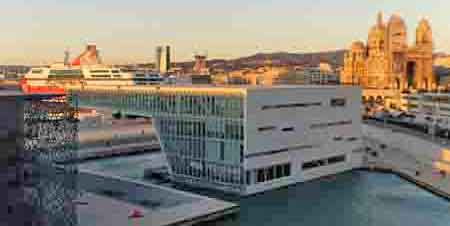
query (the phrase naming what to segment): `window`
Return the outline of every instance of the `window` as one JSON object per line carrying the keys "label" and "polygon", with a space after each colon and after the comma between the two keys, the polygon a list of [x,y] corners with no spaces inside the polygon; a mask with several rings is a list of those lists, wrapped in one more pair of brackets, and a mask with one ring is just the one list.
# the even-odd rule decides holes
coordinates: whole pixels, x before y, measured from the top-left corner
{"label": "window", "polygon": [[289,127],[285,128],[282,128],[282,131],[285,132],[290,132],[295,131],[295,128],[293,127]]}
{"label": "window", "polygon": [[307,107],[316,106],[320,106],[323,104],[320,102],[312,102],[308,103],[297,103],[289,104],[271,105],[266,105],[262,107],[262,110],[276,109],[289,108]]}
{"label": "window", "polygon": [[284,164],[283,167],[284,176],[290,176],[291,174],[291,165],[289,162],[288,164]]}
{"label": "window", "polygon": [[339,155],[341,156],[332,157],[328,159],[328,164],[334,164],[342,162],[345,162],[346,158],[346,156],[344,155]]}
{"label": "window", "polygon": [[266,127],[262,127],[258,128],[259,133],[260,132],[267,131],[275,130],[277,128],[274,126],[264,126]]}
{"label": "window", "polygon": [[330,105],[333,107],[342,107],[346,106],[346,99],[344,98],[334,98],[330,100]]}
{"label": "window", "polygon": [[338,137],[334,137],[333,140],[336,141],[341,141],[344,139],[342,137],[336,136]]}
{"label": "window", "polygon": [[220,160],[223,161],[225,160],[224,146],[224,142],[220,142]]}
{"label": "window", "polygon": [[318,160],[317,163],[318,166],[325,166],[326,164],[326,163],[325,159],[320,159],[322,160]]}
{"label": "window", "polygon": [[333,122],[323,123],[313,124],[309,127],[312,129],[322,128],[331,127],[337,126],[346,125],[352,124],[352,121],[350,120],[348,121],[343,121]]}
{"label": "window", "polygon": [[251,184],[251,171],[246,171],[246,184],[249,185]]}
{"label": "window", "polygon": [[277,178],[281,178],[283,175],[283,169],[282,165],[277,165],[275,168],[275,177]]}
{"label": "window", "polygon": [[305,170],[311,169],[317,167],[317,162],[313,161],[309,162],[306,162],[302,164],[302,169]]}
{"label": "window", "polygon": [[242,163],[244,159],[244,147],[241,143],[240,145],[240,162]]}
{"label": "window", "polygon": [[355,141],[360,140],[356,137],[350,137],[346,139],[348,140],[346,141]]}
{"label": "window", "polygon": [[92,70],[89,72],[94,73],[108,73],[111,71],[107,70]]}
{"label": "window", "polygon": [[90,75],[94,78],[107,78],[112,77],[110,75],[106,74],[100,74],[98,75]]}
{"label": "window", "polygon": [[261,169],[257,170],[257,182],[259,183],[264,182],[264,169]]}
{"label": "window", "polygon": [[302,169],[304,170],[308,170],[319,167],[329,165],[345,162],[346,158],[346,156],[344,155],[339,155],[341,156],[336,156],[328,158],[310,161],[302,164]]}
{"label": "window", "polygon": [[269,167],[266,172],[266,179],[269,180],[273,180],[274,178],[274,167]]}
{"label": "window", "polygon": [[[276,165],[261,169],[255,170],[254,171],[256,174],[257,178],[256,183],[260,183],[277,179],[284,177],[290,176],[291,172],[291,163],[288,163],[284,164]],[[247,184],[251,184],[251,182],[249,178],[250,178],[251,172],[247,171]]]}
{"label": "window", "polygon": [[263,152],[260,152],[249,154],[246,155],[245,158],[250,158],[263,156],[276,154],[284,152],[293,151],[297,151],[307,149],[311,149],[316,147],[318,146],[308,145],[301,145],[297,146],[294,146],[280,149],[267,151]]}

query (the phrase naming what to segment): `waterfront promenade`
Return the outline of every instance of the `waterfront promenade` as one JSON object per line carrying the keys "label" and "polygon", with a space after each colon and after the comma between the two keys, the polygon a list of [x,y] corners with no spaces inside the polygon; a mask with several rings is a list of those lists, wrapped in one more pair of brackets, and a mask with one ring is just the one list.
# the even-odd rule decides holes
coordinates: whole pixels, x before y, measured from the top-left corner
{"label": "waterfront promenade", "polygon": [[442,143],[442,140],[434,140],[423,135],[417,134],[413,131],[410,132],[406,129],[401,129],[390,125],[386,127],[378,124],[365,124],[363,127],[365,145],[377,154],[368,154],[365,163],[366,168],[392,172],[446,199],[450,199],[450,175],[441,170],[436,167],[436,163],[450,165],[450,163],[443,161],[441,158],[442,151],[447,148],[447,145]]}

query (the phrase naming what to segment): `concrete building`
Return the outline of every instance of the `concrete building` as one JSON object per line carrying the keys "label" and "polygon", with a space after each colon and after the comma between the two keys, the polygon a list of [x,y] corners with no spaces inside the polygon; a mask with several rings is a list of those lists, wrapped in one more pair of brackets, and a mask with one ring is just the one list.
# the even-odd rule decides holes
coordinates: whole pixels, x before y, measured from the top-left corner
{"label": "concrete building", "polygon": [[326,85],[334,85],[339,83],[339,77],[336,72],[332,69],[330,65],[325,63],[321,63],[318,67],[307,67],[303,68],[302,73],[303,71],[304,81],[303,79],[304,84]]}
{"label": "concrete building", "polygon": [[170,46],[167,45],[165,48],[165,66],[164,71],[167,72],[171,69],[171,50]]}
{"label": "concrete building", "polygon": [[162,46],[157,46],[155,50],[155,68],[157,72],[160,72],[161,67],[162,53],[163,51]]}
{"label": "concrete building", "polygon": [[359,87],[324,86],[191,86],[129,87],[106,87],[100,86],[68,87],[70,92],[78,96],[80,106],[108,107],[126,114],[147,116],[152,118],[161,146],[169,165],[169,174],[174,181],[200,187],[206,187],[243,195],[251,194],[349,170],[361,166],[362,157],[361,120],[361,91]]}
{"label": "concrete building", "polygon": [[164,47],[162,46],[157,46],[155,52],[155,68],[157,72],[165,74],[166,73],[171,69],[171,49],[168,45]]}
{"label": "concrete building", "polygon": [[63,95],[43,94],[26,94],[18,90],[6,90],[0,89],[0,108],[9,110],[0,111],[0,146],[2,151],[0,155],[0,188],[2,192],[1,199],[3,201],[4,211],[0,211],[0,225],[27,225],[72,226],[77,225],[77,219],[75,206],[73,202],[78,196],[76,177],[76,165],[70,164],[57,169],[52,165],[58,160],[73,160],[76,155],[77,126],[75,109],[69,106],[67,100]]}
{"label": "concrete building", "polygon": [[194,87],[160,88],[161,96],[158,113],[154,113],[155,126],[160,138],[162,149],[166,155],[170,166],[170,174],[174,181],[202,187],[206,187],[244,195],[252,194],[349,170],[361,166],[362,156],[361,123],[360,110],[361,92],[359,88],[353,87],[321,86],[275,86],[211,87]]}
{"label": "concrete building", "polygon": [[402,94],[402,103],[403,109],[418,116],[422,118],[429,118],[429,122],[435,121],[444,124],[440,125],[446,128],[450,128],[450,93],[413,93],[411,94]]}
{"label": "concrete building", "polygon": [[420,21],[416,31],[416,41],[414,45],[409,47],[407,43],[407,31],[406,26],[402,18],[395,14],[391,17],[386,25],[383,20],[382,14],[380,13],[376,24],[370,29],[368,39],[367,46],[360,42],[354,42],[351,47],[350,51],[346,53],[344,61],[344,69],[341,78],[341,83],[346,84],[359,84],[364,88],[387,89],[398,89],[403,90],[411,88],[429,90],[436,86],[436,81],[433,75],[432,67],[433,63],[432,55],[433,49],[432,30],[427,20],[423,19]]}
{"label": "concrete building", "polygon": [[195,62],[194,66],[192,70],[193,74],[200,75],[209,75],[209,69],[207,65],[207,55],[205,54],[195,54],[194,59],[195,57]]}

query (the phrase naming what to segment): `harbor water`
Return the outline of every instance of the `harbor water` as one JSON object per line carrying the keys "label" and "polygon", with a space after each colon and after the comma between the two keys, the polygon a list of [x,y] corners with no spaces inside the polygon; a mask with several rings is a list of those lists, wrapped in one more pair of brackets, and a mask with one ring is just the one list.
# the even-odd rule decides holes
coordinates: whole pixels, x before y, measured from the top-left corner
{"label": "harbor water", "polygon": [[[335,176],[299,184],[276,190],[238,199],[240,211],[237,216],[225,218],[215,222],[204,223],[204,225],[247,226],[303,226],[327,226],[331,225],[340,226],[376,226],[380,225],[387,226],[421,226],[425,225],[440,226],[450,226],[450,203],[394,175],[361,171],[354,171]],[[144,168],[149,166],[143,162],[154,161],[159,162],[160,154],[148,154],[147,155],[97,160],[81,164],[80,168],[110,173],[135,179],[142,178]]]}

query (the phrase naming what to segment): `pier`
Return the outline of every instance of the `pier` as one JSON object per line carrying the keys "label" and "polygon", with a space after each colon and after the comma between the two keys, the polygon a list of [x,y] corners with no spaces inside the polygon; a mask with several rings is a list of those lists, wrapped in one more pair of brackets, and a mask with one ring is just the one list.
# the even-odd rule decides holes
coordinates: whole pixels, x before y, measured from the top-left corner
{"label": "pier", "polygon": [[436,163],[450,164],[440,160],[440,153],[447,148],[446,145],[439,142],[434,142],[416,135],[410,134],[403,130],[400,132],[391,126],[385,128],[378,125],[369,125],[367,124],[362,127],[365,134],[364,140],[367,147],[366,151],[368,151],[363,169],[392,173],[429,191],[447,200],[450,200],[450,175],[441,169],[437,168]]}

